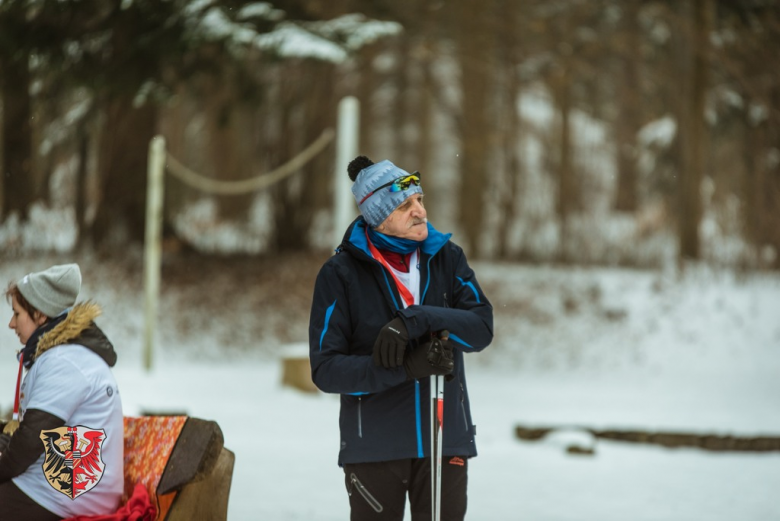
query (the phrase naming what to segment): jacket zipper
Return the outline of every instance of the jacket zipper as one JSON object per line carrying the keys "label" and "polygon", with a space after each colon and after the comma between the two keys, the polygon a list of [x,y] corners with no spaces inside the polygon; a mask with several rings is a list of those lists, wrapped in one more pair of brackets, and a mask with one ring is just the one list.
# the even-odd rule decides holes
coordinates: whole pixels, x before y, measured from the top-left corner
{"label": "jacket zipper", "polygon": [[358,434],[359,438],[363,438],[362,427],[362,398],[360,395],[358,398]]}
{"label": "jacket zipper", "polygon": [[465,391],[462,383],[459,378],[458,382],[461,390],[461,398],[460,403],[463,415],[464,421],[467,431],[470,431],[470,426],[467,417],[465,409]]}
{"label": "jacket zipper", "polygon": [[349,495],[352,496],[352,489],[356,486],[358,491],[361,495],[366,501],[372,509],[379,513],[383,512],[383,506],[379,502],[366,488],[360,481],[354,473],[350,473],[350,485]]}

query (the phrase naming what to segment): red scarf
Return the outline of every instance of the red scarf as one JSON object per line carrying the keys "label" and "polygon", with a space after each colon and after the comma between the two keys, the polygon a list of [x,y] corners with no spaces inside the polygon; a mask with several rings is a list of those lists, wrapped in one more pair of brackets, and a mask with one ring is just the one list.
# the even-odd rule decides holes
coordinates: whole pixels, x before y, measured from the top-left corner
{"label": "red scarf", "polygon": [[373,258],[380,262],[387,270],[389,272],[395,283],[396,287],[407,306],[410,306],[414,304],[414,297],[411,291],[399,281],[389,263],[378,249],[374,246],[369,237],[366,231],[366,237],[368,246]]}

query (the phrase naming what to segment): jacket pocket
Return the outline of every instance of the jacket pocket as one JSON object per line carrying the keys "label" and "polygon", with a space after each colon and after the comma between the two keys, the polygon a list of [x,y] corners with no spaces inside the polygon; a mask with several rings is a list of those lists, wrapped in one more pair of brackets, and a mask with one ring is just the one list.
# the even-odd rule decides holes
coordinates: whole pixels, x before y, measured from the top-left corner
{"label": "jacket pocket", "polygon": [[474,435],[473,431],[473,427],[470,423],[466,412],[465,399],[466,393],[462,381],[458,378],[458,382],[460,389],[460,402],[459,407],[461,411],[466,432],[472,436]]}
{"label": "jacket pocket", "polygon": [[353,489],[356,489],[374,511],[380,514],[383,510],[383,506],[379,502],[360,481],[354,473],[350,473],[350,486],[348,492],[349,496],[352,496]]}

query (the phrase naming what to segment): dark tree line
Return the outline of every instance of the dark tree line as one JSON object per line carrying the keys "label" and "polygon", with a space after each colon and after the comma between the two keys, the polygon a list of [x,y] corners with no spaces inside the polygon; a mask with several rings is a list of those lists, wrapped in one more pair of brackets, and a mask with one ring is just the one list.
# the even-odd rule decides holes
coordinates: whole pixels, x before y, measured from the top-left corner
{"label": "dark tree line", "polygon": [[[207,2],[5,0],[0,5],[0,69],[2,88],[2,219],[14,213],[24,219],[34,202],[48,199],[49,179],[56,165],[77,157],[76,211],[82,239],[110,247],[115,236],[142,239],[148,141],[156,132],[165,134],[171,152],[197,170],[222,179],[243,179],[283,163],[335,122],[335,107],[342,96],[355,95],[361,102],[361,152],[421,171],[430,184],[449,194],[446,200],[429,197],[431,215],[451,215],[461,244],[478,256],[535,260],[539,252],[516,238],[519,222],[527,234],[542,233],[527,224],[535,219],[554,224],[557,260],[577,262],[588,236],[583,236],[582,216],[624,216],[636,224],[636,242],[661,229],[674,234],[680,260],[707,257],[701,224],[714,213],[722,235],[738,236],[748,247],[747,264],[780,264],[780,74],[772,64],[780,53],[780,3],[776,0],[586,0],[332,1],[278,0],[260,12],[256,3],[222,0]],[[274,251],[310,248],[310,232],[331,203],[329,172],[334,168],[331,150],[270,191]],[[260,35],[295,26],[329,42],[344,53],[340,59],[313,54],[292,56],[270,46],[262,48],[218,28],[231,25]],[[355,28],[337,31],[316,24],[357,12],[367,20],[395,21],[403,28],[354,45]],[[587,166],[582,118],[604,129],[614,180]],[[542,129],[517,109],[523,99],[542,91],[552,113]],[[254,195],[218,199],[220,218],[242,220],[250,210]],[[669,142],[649,148],[640,137],[647,126],[666,118],[674,123]],[[176,181],[167,181],[167,217],[198,194]],[[551,213],[528,216],[528,199],[547,197],[538,186],[551,187]],[[540,159],[532,163],[529,142],[541,142]],[[53,137],[55,124],[67,119],[66,130]],[[598,205],[607,198],[608,214]],[[77,117],[64,117],[80,106]],[[216,16],[227,24],[212,25]]]}

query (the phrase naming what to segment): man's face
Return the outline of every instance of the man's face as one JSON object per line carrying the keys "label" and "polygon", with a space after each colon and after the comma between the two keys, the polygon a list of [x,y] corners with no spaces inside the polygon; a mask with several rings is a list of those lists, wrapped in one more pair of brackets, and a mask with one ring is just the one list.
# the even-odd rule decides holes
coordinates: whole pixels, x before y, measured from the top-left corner
{"label": "man's face", "polygon": [[376,230],[387,235],[417,241],[422,241],[426,239],[428,235],[427,220],[427,213],[424,207],[422,194],[417,193],[408,198],[383,221]]}

